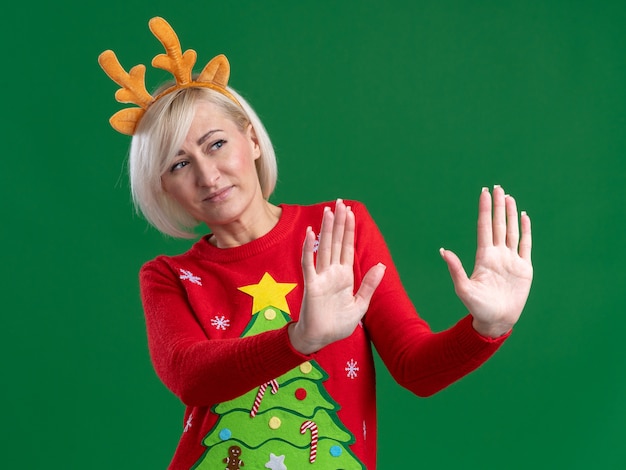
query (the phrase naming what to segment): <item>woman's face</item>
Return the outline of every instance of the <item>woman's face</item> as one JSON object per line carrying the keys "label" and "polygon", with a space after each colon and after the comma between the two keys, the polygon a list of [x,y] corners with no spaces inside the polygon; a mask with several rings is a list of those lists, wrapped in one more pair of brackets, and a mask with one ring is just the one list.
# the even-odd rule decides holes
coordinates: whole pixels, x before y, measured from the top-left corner
{"label": "woman's face", "polygon": [[262,155],[251,124],[243,131],[215,105],[207,101],[198,101],[191,126],[182,147],[161,178],[163,189],[196,219],[205,223],[210,228],[241,222],[245,223],[258,212],[259,205],[264,203],[254,161]]}

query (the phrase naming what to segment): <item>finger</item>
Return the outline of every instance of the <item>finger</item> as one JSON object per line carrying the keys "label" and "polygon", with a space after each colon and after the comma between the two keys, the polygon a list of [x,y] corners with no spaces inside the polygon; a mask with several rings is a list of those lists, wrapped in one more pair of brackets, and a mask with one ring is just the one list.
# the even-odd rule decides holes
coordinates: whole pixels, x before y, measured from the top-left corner
{"label": "finger", "polygon": [[466,283],[469,281],[468,277],[463,267],[462,263],[456,254],[451,251],[440,248],[440,254],[447,265],[455,288],[455,292],[461,297],[460,293],[464,291]]}
{"label": "finger", "polygon": [[305,282],[311,279],[316,273],[315,268],[314,257],[314,253],[315,235],[310,225],[306,230],[305,237],[303,245],[302,254],[301,264],[302,264],[303,275]]}
{"label": "finger", "polygon": [[378,264],[369,269],[363,278],[360,286],[355,296],[356,301],[363,309],[363,314],[364,314],[376,289],[380,284],[383,278],[386,268],[385,264],[379,263]]}
{"label": "finger", "polygon": [[505,194],[503,189],[499,185],[495,185],[493,192],[493,245],[500,245],[506,243],[506,223]]}
{"label": "finger", "polygon": [[477,234],[477,239],[478,247],[488,247],[493,245],[493,236],[491,214],[491,196],[487,187],[483,187],[479,200]]}
{"label": "finger", "polygon": [[506,196],[505,198],[507,225],[506,246],[512,249],[517,249],[518,244],[519,240],[519,231],[517,207],[515,199],[511,196]]}
{"label": "finger", "polygon": [[531,259],[532,240],[531,227],[531,221],[529,217],[525,211],[522,211],[521,216],[521,238],[519,248],[519,255],[524,259],[530,261]]}
{"label": "finger", "polygon": [[317,267],[318,273],[320,269],[325,269],[330,264],[332,244],[332,236],[334,216],[329,207],[325,207],[321,225],[316,267]]}
{"label": "finger", "polygon": [[342,199],[337,199],[335,208],[333,229],[332,233],[331,256],[330,263],[340,263],[341,259],[346,219],[346,207]]}
{"label": "finger", "polygon": [[346,221],[343,240],[340,263],[352,266],[354,265],[354,251],[355,229],[355,216],[350,207],[346,207]]}

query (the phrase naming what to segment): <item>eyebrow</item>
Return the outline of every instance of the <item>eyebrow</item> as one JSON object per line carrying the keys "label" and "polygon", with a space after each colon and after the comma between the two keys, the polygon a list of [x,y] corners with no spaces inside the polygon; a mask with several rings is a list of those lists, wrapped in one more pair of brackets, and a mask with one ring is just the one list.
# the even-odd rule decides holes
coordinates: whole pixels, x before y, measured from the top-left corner
{"label": "eyebrow", "polygon": [[[197,145],[200,146],[210,138],[214,133],[223,131],[220,129],[214,129],[209,131],[197,140]],[[177,156],[186,154],[185,153],[182,149],[177,152]]]}

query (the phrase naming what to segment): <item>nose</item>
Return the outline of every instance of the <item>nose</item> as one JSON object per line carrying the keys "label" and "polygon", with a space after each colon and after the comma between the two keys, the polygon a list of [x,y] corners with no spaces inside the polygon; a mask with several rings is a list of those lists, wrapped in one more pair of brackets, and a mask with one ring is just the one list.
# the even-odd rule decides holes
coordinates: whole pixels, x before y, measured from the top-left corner
{"label": "nose", "polygon": [[218,168],[214,161],[209,158],[200,158],[195,165],[196,169],[196,181],[199,186],[204,186],[208,187],[215,186],[217,182],[220,177],[220,173]]}

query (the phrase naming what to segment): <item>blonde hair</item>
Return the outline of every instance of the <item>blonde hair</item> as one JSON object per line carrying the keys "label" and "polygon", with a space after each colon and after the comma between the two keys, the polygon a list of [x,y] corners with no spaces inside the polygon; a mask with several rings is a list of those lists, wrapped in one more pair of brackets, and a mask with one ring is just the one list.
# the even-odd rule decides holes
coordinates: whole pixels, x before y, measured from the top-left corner
{"label": "blonde hair", "polygon": [[192,88],[179,90],[164,96],[151,105],[140,121],[131,142],[129,161],[129,172],[132,196],[136,209],[146,218],[148,222],[164,234],[179,238],[195,238],[193,230],[200,222],[193,217],[162,189],[161,177],[181,147],[191,125],[198,101],[207,101],[215,105],[243,131],[251,124],[259,144],[261,155],[255,162],[263,198],[268,199],[274,190],[277,179],[277,164],[273,146],[266,130],[256,113],[243,97],[231,88],[227,88],[237,99],[240,106],[224,95],[209,88]]}

